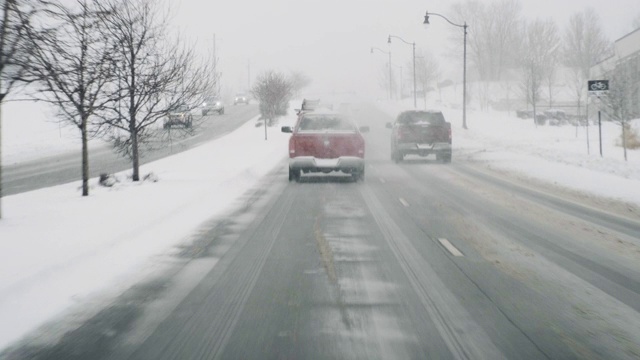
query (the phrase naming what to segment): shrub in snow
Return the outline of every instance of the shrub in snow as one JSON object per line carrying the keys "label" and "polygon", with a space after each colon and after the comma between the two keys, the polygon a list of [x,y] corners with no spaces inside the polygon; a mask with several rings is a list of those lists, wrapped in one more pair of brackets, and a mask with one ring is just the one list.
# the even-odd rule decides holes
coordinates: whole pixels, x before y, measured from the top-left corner
{"label": "shrub in snow", "polygon": [[99,177],[99,184],[102,186],[107,187],[111,187],[115,185],[118,181],[116,177],[114,175],[105,173],[101,173]]}
{"label": "shrub in snow", "polygon": [[[620,138],[617,142],[619,147],[625,144],[627,149],[636,149],[640,148],[640,135],[639,131],[628,123],[624,123],[625,128],[624,131],[621,133]],[[626,138],[625,142],[623,142],[622,136]]]}
{"label": "shrub in snow", "polygon": [[151,172],[143,177],[143,181],[158,182],[159,180],[158,176],[155,173]]}

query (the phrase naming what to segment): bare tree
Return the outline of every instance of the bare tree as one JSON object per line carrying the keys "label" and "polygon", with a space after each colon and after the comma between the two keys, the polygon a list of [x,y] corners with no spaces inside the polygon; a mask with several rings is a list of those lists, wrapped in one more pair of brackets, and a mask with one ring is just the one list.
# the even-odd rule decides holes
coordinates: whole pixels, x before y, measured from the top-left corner
{"label": "bare tree", "polygon": [[561,54],[563,63],[570,69],[569,82],[573,92],[579,109],[586,96],[586,84],[590,77],[590,70],[592,67],[611,54],[612,44],[605,36],[601,26],[601,21],[594,9],[588,8],[583,11],[573,14],[564,33]]}
{"label": "bare tree", "polygon": [[292,85],[290,80],[284,74],[271,70],[263,73],[258,76],[251,91],[252,95],[259,101],[259,107],[262,119],[263,119],[265,128],[265,141],[267,138],[267,126],[272,125],[275,119],[280,116],[285,115],[292,95]]}
{"label": "bare tree", "polygon": [[393,74],[392,70],[389,66],[389,63],[385,63],[381,68],[380,66],[378,81],[378,85],[389,94],[389,100],[393,99],[393,89],[397,89],[397,83],[396,78]]}
{"label": "bare tree", "polygon": [[544,79],[549,76],[549,73],[555,70],[558,48],[559,50],[559,39],[557,27],[553,20],[543,20],[537,19],[528,24],[526,29],[522,51],[520,57],[523,76],[521,86],[528,103],[532,105],[534,114],[534,122],[538,125],[538,119],[536,111],[536,107],[541,97],[541,89]]}
{"label": "bare tree", "polygon": [[[424,107],[426,108],[427,100],[427,96],[430,86],[431,85],[436,84],[440,76],[440,69],[438,63],[432,55],[427,53],[423,53],[416,56],[415,77],[418,89],[422,92],[424,103]],[[409,64],[408,68],[413,69],[413,64]]]}
{"label": "bare tree", "polygon": [[[501,80],[505,70],[515,67],[517,63],[515,55],[520,39],[521,30],[523,21],[521,16],[522,6],[519,0],[495,0],[489,3],[474,0],[455,3],[452,7],[452,11],[455,15],[455,20],[459,23],[466,21],[473,21],[472,29],[468,35],[468,52],[469,62],[476,71],[480,81],[494,81]],[[459,29],[451,28],[452,34],[457,38],[462,37],[463,33]],[[463,49],[455,48],[456,58],[460,58],[457,54]]]}
{"label": "bare tree", "polygon": [[556,89],[557,79],[557,74],[560,63],[560,51],[556,50],[549,53],[544,65],[543,78],[543,82],[547,89],[548,103],[548,107],[553,107],[555,95],[557,91]]}
{"label": "bare tree", "polygon": [[[31,19],[41,5],[37,0],[4,0],[0,6],[0,120],[0,201],[2,198],[2,144],[1,140],[2,136],[1,126],[2,120],[1,112],[3,103],[6,97],[11,91],[21,76],[24,66],[28,63],[27,59],[30,52],[31,44],[26,40],[26,36],[27,29],[31,27]],[[0,202],[0,218],[2,217],[1,204]]]}
{"label": "bare tree", "polygon": [[77,0],[68,6],[56,1],[51,1],[42,13],[53,27],[50,31],[42,32],[28,31],[29,39],[33,45],[30,65],[26,70],[24,76],[35,83],[37,91],[30,93],[34,98],[52,104],[57,110],[57,114],[61,121],[74,126],[79,130],[82,142],[82,196],[89,196],[89,172],[88,141],[92,134],[92,119],[104,112],[109,99],[106,95],[107,85],[112,80],[113,66],[111,55],[115,45],[106,37],[103,19],[111,15],[96,9],[94,1],[84,0]]}
{"label": "bare tree", "polygon": [[[113,55],[117,67],[116,80],[111,86],[110,98],[112,102],[111,115],[103,120],[110,131],[106,139],[111,141],[118,152],[132,159],[133,181],[140,181],[139,167],[143,146],[153,147],[152,141],[157,136],[153,130],[158,128],[157,123],[165,118],[171,112],[183,106],[193,109],[204,101],[206,94],[216,89],[214,70],[208,62],[198,63],[192,49],[181,46],[178,39],[170,39],[168,31],[169,27],[167,17],[160,14],[159,2],[152,0],[107,0],[99,2],[101,7],[114,15],[105,19],[109,35],[118,46]],[[194,128],[185,128],[183,132],[192,132]]]}
{"label": "bare tree", "polygon": [[309,86],[313,80],[303,73],[294,71],[289,76],[289,81],[291,85],[292,97],[299,97],[302,89]]}
{"label": "bare tree", "polygon": [[4,0],[0,6],[0,106],[4,99],[10,92],[19,79],[24,67],[27,62],[25,58],[29,53],[31,48],[30,44],[26,39],[27,30],[31,27],[31,20],[37,9],[40,4],[36,1],[18,0]]}

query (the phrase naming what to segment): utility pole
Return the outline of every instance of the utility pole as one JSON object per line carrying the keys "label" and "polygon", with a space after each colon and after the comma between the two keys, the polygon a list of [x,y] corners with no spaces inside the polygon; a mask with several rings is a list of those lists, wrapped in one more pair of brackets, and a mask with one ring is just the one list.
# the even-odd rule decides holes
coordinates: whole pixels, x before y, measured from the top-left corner
{"label": "utility pole", "polygon": [[413,54],[413,85],[414,105],[414,109],[417,109],[417,96],[416,77],[416,55],[415,53],[416,49],[416,45],[415,40],[412,44]]}
{"label": "utility pole", "polygon": [[416,43],[414,42],[409,42],[398,36],[393,35],[389,35],[388,38],[388,44],[391,44],[391,38],[396,38],[400,40],[406,44],[412,46],[412,50],[413,72],[413,92],[414,104],[414,108],[417,108],[417,100],[416,73],[416,52],[415,54],[416,47]]}
{"label": "utility pole", "polygon": [[[437,16],[442,18],[452,25],[463,29],[464,38],[463,47],[463,105],[463,128],[467,130],[466,114],[467,92],[467,84],[466,80],[467,74],[467,44],[468,26],[466,21],[462,24],[457,24],[452,22],[447,18],[440,14],[435,13],[431,13],[427,11],[425,15],[423,25],[429,25],[429,16]],[[534,102],[534,121],[537,127],[537,123],[535,117],[535,100]]]}
{"label": "utility pole", "polygon": [[389,58],[389,62],[388,66],[389,68],[389,92],[390,100],[392,100],[392,89],[393,81],[392,70],[391,53],[391,49],[389,44],[389,50],[388,54]]}

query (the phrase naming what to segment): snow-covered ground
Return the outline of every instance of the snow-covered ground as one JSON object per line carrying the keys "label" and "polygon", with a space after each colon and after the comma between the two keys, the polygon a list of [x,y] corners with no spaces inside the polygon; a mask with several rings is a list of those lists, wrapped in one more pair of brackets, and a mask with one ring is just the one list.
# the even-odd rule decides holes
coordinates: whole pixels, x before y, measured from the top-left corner
{"label": "snow-covered ground", "polygon": [[[87,299],[91,294],[115,286],[122,290],[153,270],[154,258],[177,251],[176,246],[187,241],[200,225],[212,217],[223,212],[287,156],[288,135],[272,127],[265,142],[263,127],[256,127],[253,119],[231,134],[202,146],[141,167],[141,175],[153,173],[160,181],[134,184],[126,179],[129,171],[116,175],[123,181],[112,188],[98,187],[96,178],[91,180],[90,196],[83,199],[77,182],[2,198],[3,217],[0,221],[0,340],[0,349],[64,310]],[[40,145],[40,155],[78,149],[79,143],[73,131],[59,133],[56,124],[21,121],[8,112],[3,133],[5,163],[13,163],[37,156],[32,144]],[[288,116],[279,123],[286,125],[292,123],[296,117]],[[224,153],[231,156],[215,156]]]}
{"label": "snow-covered ground", "polygon": [[[593,195],[633,204],[640,205],[640,150],[627,150],[627,160],[625,162],[623,148],[619,146],[621,131],[621,127],[611,122],[602,122],[602,158],[600,153],[599,129],[595,124],[588,127],[562,126],[535,126],[532,119],[524,120],[503,112],[493,111],[487,112],[468,110],[467,115],[468,130],[462,130],[462,110],[443,108],[447,120],[452,122],[454,153],[454,159],[461,158],[484,164],[489,167],[517,174],[524,177],[550,183],[562,187]],[[393,117],[401,111],[413,109],[412,100],[402,103],[382,103],[378,106]],[[631,123],[636,132],[640,132],[640,120],[636,120]],[[589,142],[587,147],[587,130]]]}
{"label": "snow-covered ground", "polygon": [[[265,142],[263,129],[254,127],[255,121],[250,121],[235,132],[200,147],[142,166],[141,174],[154,173],[160,181],[134,184],[126,181],[126,173],[117,174],[123,181],[112,188],[98,187],[94,178],[89,198],[81,197],[78,182],[6,197],[2,200],[3,216],[0,223],[0,349],[75,304],[81,303],[93,294],[115,286],[122,289],[153,269],[154,259],[176,251],[176,246],[189,240],[189,236],[206,220],[227,210],[232,203],[286,158],[287,135],[274,128],[270,130],[269,140]],[[620,129],[610,123],[604,126],[603,158],[599,157],[596,128],[591,128],[591,154],[587,154],[585,130],[571,127],[534,127],[531,122],[495,113],[469,112],[468,117],[469,130],[461,130],[460,110],[446,110],[445,114],[453,124],[455,160],[462,157],[489,166],[601,196],[640,204],[640,151],[629,151],[629,161],[624,162],[621,148],[614,146]],[[13,163],[40,155],[79,148],[73,129],[59,129],[56,123],[44,122],[45,115],[30,108],[20,113],[20,105],[6,110],[3,125],[3,163]],[[412,107],[408,104],[384,103],[376,104],[391,115]],[[293,115],[281,120],[281,125],[294,122]],[[234,157],[212,155],[225,153]]]}

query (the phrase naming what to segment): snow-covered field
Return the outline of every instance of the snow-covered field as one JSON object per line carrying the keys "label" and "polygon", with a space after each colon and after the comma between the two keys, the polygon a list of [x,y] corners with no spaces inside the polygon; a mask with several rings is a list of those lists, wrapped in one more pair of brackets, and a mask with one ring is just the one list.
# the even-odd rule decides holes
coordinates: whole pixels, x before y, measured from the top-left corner
{"label": "snow-covered field", "polygon": [[[78,182],[2,198],[3,216],[0,223],[0,349],[71,306],[82,302],[95,293],[115,286],[123,288],[153,267],[153,259],[176,251],[176,246],[188,240],[190,235],[206,220],[227,210],[232,203],[286,158],[287,135],[271,128],[268,141],[264,141],[264,131],[250,122],[229,135],[195,149],[143,166],[142,175],[153,172],[160,181],[132,184],[125,181],[112,188],[98,187],[94,178],[90,198],[81,198]],[[586,130],[572,127],[535,127],[531,122],[495,113],[469,112],[468,117],[469,130],[461,129],[460,110],[446,110],[445,114],[453,124],[455,159],[464,159],[591,194],[624,201],[640,205],[640,150],[629,151],[629,161],[624,161],[621,148],[614,146],[620,128],[608,123],[603,128],[603,159],[598,153],[597,128],[590,128],[591,153],[587,155]],[[79,148],[73,129],[60,129],[57,124],[45,122],[43,113],[30,108],[23,111],[17,106],[7,106],[3,123],[3,162],[12,163],[41,155]],[[376,105],[391,115],[410,108],[411,104],[383,102]],[[210,155],[230,152],[234,158]],[[294,117],[288,116],[281,124],[293,123]],[[118,174],[124,180],[126,174]]]}

